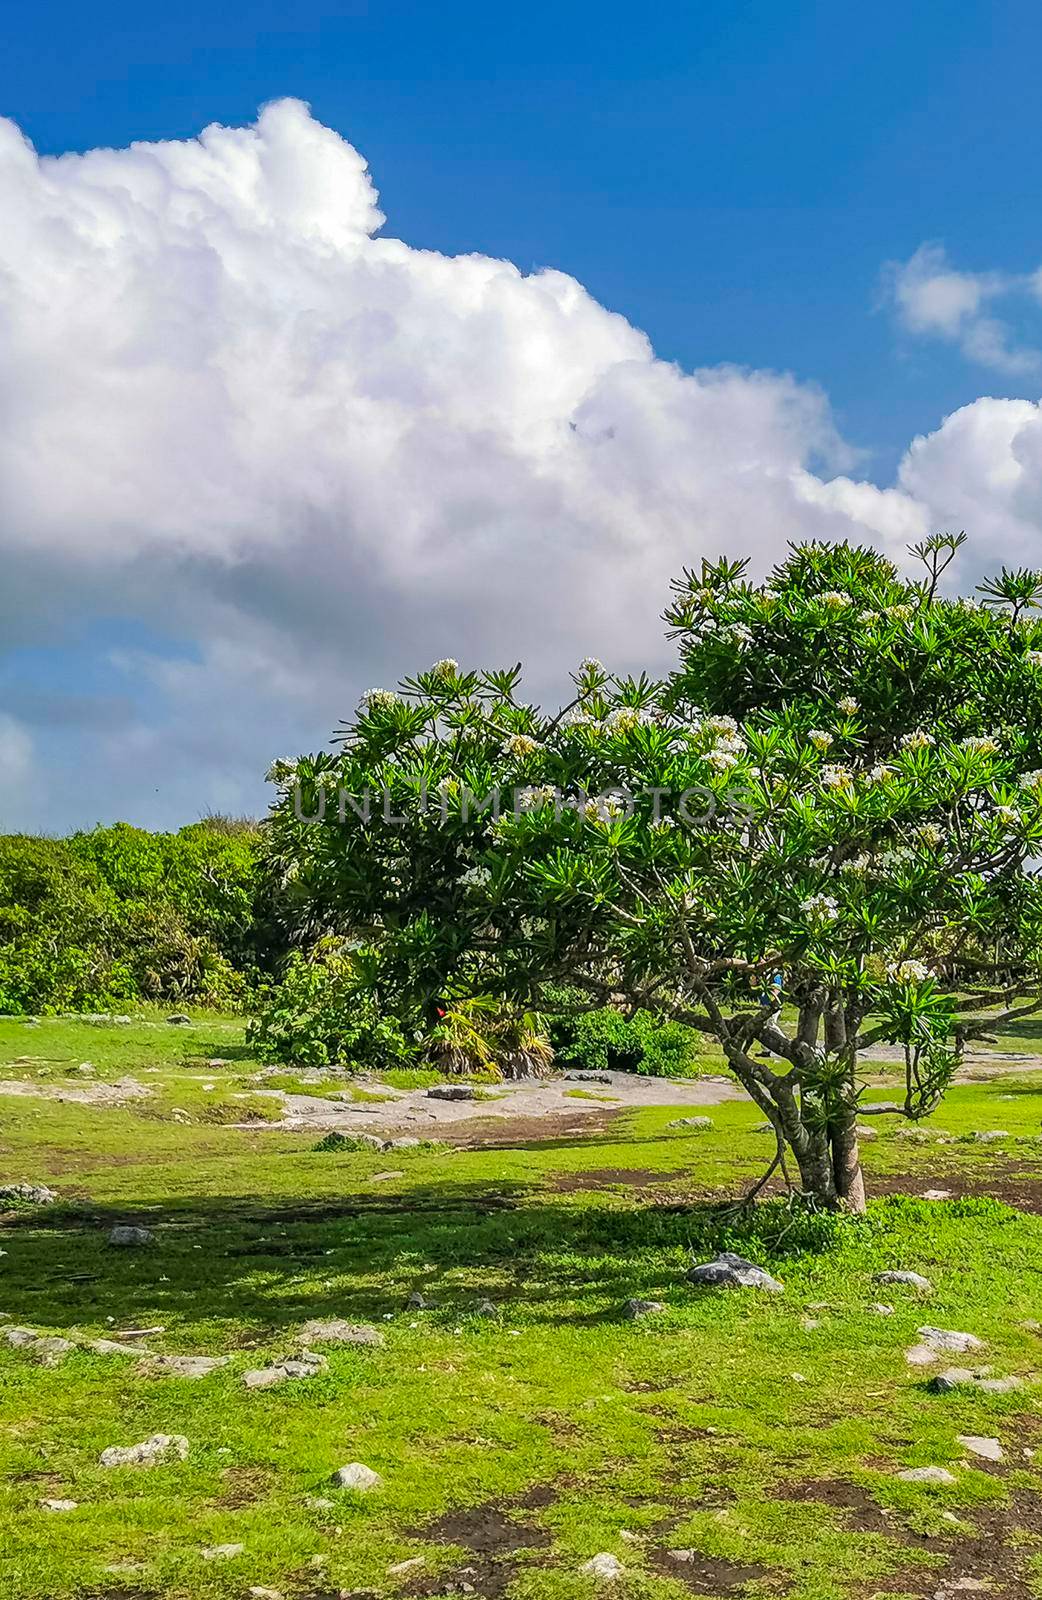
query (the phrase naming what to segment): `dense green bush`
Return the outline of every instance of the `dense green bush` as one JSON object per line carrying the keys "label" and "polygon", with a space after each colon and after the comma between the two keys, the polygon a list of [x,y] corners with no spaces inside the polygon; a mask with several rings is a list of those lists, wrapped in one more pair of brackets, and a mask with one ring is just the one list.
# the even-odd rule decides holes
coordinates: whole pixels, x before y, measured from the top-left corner
{"label": "dense green bush", "polygon": [[360,1068],[385,1068],[409,1062],[415,1053],[395,1020],[380,1014],[371,995],[358,993],[358,981],[351,960],[330,941],[322,941],[310,954],[291,953],[279,983],[264,986],[258,995],[256,1011],[248,1026],[247,1039],[261,1059],[274,1063],[319,1067],[334,1063]]}
{"label": "dense green bush", "polygon": [[253,898],[258,848],[257,831],[202,822],[172,834],[154,834],[122,824],[58,840],[20,835],[0,836],[0,1014],[111,1010],[142,1002],[235,1006],[243,1002],[253,969]]}
{"label": "dense green bush", "polygon": [[665,1021],[641,1009],[628,1016],[610,1006],[589,1011],[558,1015],[551,1019],[549,1032],[558,1061],[593,1070],[622,1070],[657,1076],[696,1076],[702,1067],[698,1052],[699,1035],[679,1022]]}

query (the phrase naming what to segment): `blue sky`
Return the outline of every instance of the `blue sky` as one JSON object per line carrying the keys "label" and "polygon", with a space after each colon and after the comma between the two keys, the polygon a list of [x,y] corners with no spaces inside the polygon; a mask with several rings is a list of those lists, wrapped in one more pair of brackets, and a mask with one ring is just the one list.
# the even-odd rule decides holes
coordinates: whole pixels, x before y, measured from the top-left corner
{"label": "blue sky", "polygon": [[[585,2],[525,5],[369,3],[142,6],[136,0],[87,8],[45,0],[8,17],[0,74],[4,107],[44,153],[190,136],[210,121],[245,122],[270,98],[297,95],[367,155],[395,232],[416,245],[508,257],[523,267],[557,265],[649,333],[658,353],[689,366],[728,361],[785,369],[826,387],[845,433],[886,470],[913,434],[982,392],[978,374],[945,349],[910,350],[874,311],[882,262],[907,258],[923,240],[940,239],[966,268],[1033,267],[1038,256],[1037,175],[1042,168],[1042,119],[1038,114],[1042,16],[1030,3],[824,5],[707,3],[650,7]],[[1017,385],[990,382],[988,392],[1019,393]]]}
{"label": "blue sky", "polygon": [[[264,103],[292,95],[368,160],[390,236],[422,251],[504,258],[528,273],[550,266],[575,277],[595,300],[647,333],[657,356],[688,371],[733,362],[761,373],[781,372],[826,395],[847,450],[838,454],[810,428],[800,447],[801,464],[827,481],[836,471],[886,488],[913,438],[985,396],[1038,400],[1042,302],[1032,277],[1042,261],[1036,194],[1042,142],[1039,11],[1026,3],[845,6],[716,3],[681,6],[408,4],[183,5],[175,9],[106,3],[90,8],[44,0],[6,18],[0,108],[44,156],[161,140],[192,141],[208,123],[248,126]],[[228,727],[199,728],[200,709],[225,692],[219,662],[193,704],[193,738],[209,750],[202,799],[167,771],[157,750],[188,713],[163,668],[171,656],[194,667],[201,652],[184,598],[165,607],[142,579],[140,550],[113,577],[111,550],[127,533],[117,517],[93,534],[109,565],[85,571],[53,529],[30,538],[40,563],[13,570],[28,595],[59,591],[43,609],[11,604],[6,638],[19,652],[0,659],[0,713],[18,750],[6,816],[20,825],[89,823],[117,804],[145,821],[186,821],[219,798],[255,805],[260,757],[243,750],[219,772]],[[243,655],[270,647],[282,577],[238,543],[205,594],[229,585],[222,634]],[[297,662],[277,700],[253,708],[284,736],[314,743],[344,698],[303,686],[300,621],[287,651]],[[408,671],[410,628],[371,635],[360,622],[341,664],[324,654],[317,683],[342,670],[345,696],[378,672]],[[97,728],[136,725],[138,783],[110,802]],[[908,263],[929,242],[941,242],[948,257],[928,256],[902,313],[885,263]],[[154,554],[174,595],[186,569],[182,534]],[[1031,543],[1034,526],[1019,503],[1004,522],[1011,550]],[[950,510],[943,493],[916,488],[928,516]],[[36,351],[24,384],[52,368]],[[357,482],[351,480],[351,518],[362,518]],[[709,488],[691,500],[704,520]],[[167,306],[133,313],[162,322]],[[135,539],[151,514],[134,509]],[[950,508],[979,503],[971,487]],[[57,449],[51,473],[69,470]],[[408,596],[387,608],[409,613]]]}

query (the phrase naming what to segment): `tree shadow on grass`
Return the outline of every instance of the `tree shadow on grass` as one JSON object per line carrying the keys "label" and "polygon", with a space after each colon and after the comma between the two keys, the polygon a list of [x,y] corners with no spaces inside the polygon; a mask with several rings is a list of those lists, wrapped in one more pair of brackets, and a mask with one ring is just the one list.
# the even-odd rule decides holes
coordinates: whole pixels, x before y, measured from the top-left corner
{"label": "tree shadow on grass", "polygon": [[[164,1324],[173,1344],[202,1324],[212,1344],[215,1323],[227,1324],[224,1347],[278,1340],[306,1318],[339,1316],[370,1320],[401,1312],[414,1289],[440,1304],[432,1316],[457,1323],[487,1294],[508,1313],[511,1303],[524,1302],[524,1320],[575,1325],[618,1318],[628,1298],[657,1299],[681,1289],[689,1252],[703,1260],[721,1247],[739,1248],[767,1261],[784,1214],[770,1201],[743,1218],[723,1217],[719,1204],[616,1208],[544,1201],[538,1187],[522,1182],[488,1184],[452,1182],[417,1185],[403,1196],[346,1195],[340,1200],[275,1203],[261,1195],[143,1200],[136,1218],[156,1230],[153,1242],[132,1251],[108,1244],[108,1230],[128,1218],[126,1210],[94,1206],[22,1217],[2,1231],[8,1249],[2,1307],[13,1322],[59,1330],[78,1326]],[[787,1252],[823,1242],[818,1217],[813,1240],[788,1217]]]}

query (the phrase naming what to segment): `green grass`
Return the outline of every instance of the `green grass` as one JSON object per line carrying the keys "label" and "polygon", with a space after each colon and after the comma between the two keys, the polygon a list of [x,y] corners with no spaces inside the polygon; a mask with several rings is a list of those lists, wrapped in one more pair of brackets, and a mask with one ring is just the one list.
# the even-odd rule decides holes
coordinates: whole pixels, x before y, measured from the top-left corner
{"label": "green grass", "polygon": [[[980,1523],[1030,1557],[1036,1546],[1015,1498],[1038,1494],[1040,1471],[1024,1454],[1042,1422],[1042,1389],[933,1396],[902,1355],[923,1321],[978,1334],[997,1373],[1042,1371],[1042,1339],[1020,1325],[1042,1315],[1042,1220],[988,1198],[921,1201],[922,1188],[1042,1179],[1041,1098],[1026,1072],[954,1089],[919,1146],[884,1131],[865,1151],[870,1183],[910,1191],[874,1201],[866,1221],[795,1220],[773,1201],[744,1223],[718,1206],[756,1178],[772,1145],[753,1106],[735,1101],[711,1108],[713,1130],[668,1129],[683,1107],[649,1107],[596,1129],[508,1148],[314,1152],[315,1136],[205,1119],[203,1106],[236,1103],[256,1069],[232,1023],[201,1019],[191,1028],[0,1023],[0,1062],[35,1054],[0,1076],[75,1083],[64,1069],[90,1059],[98,1082],[130,1074],[157,1090],[153,1100],[110,1109],[32,1097],[0,1098],[0,1172],[58,1188],[62,1207],[13,1215],[0,1232],[0,1309],[14,1322],[80,1339],[161,1323],[155,1351],[233,1355],[231,1365],[198,1382],[141,1374],[129,1358],[78,1352],[51,1371],[0,1345],[0,1591],[6,1600],[239,1599],[257,1584],[294,1596],[437,1594],[467,1566],[477,1593],[527,1600],[588,1600],[597,1590],[577,1569],[594,1552],[613,1551],[628,1569],[619,1600],[669,1600],[723,1589],[664,1574],[666,1548],[693,1547],[714,1560],[763,1569],[748,1592],[813,1600],[901,1593],[931,1595]],[[382,1349],[328,1347],[328,1374],[250,1395],[240,1373],[290,1350],[305,1319],[332,1315],[373,1322],[386,1333]],[[688,1263],[721,1247],[739,1248],[784,1279],[783,1296],[695,1291],[683,1278]],[[190,1439],[188,1461],[147,1470],[99,1468],[99,1450],[162,1431]],[[514,1521],[490,1558],[431,1528],[444,1515],[493,1504]],[[358,1460],[381,1472],[385,1487],[365,1498],[327,1488],[332,1470]],[[1003,1469],[964,1466],[958,1434],[998,1435],[1008,1451]],[[783,1494],[836,1479],[855,1487],[871,1514]],[[872,1272],[896,1266],[923,1271],[936,1286],[930,1299],[872,1283]],[[110,1249],[107,1228],[127,1220],[155,1228],[156,1243],[138,1252]],[[941,1489],[899,1481],[899,1468],[949,1463],[958,1483]],[[632,1323],[621,1314],[629,1296],[663,1301],[665,1313]],[[963,1134],[998,1127],[1010,1134],[999,1146],[960,1142]],[[232,1562],[205,1562],[202,1547],[243,1543]],[[419,1287],[440,1309],[408,1312],[404,1301]],[[77,1499],[76,1512],[45,1513],[40,1499]],[[497,1323],[473,1315],[486,1295],[502,1309]],[[419,1555],[425,1566],[395,1577],[387,1567]],[[878,1299],[894,1305],[890,1318],[869,1314]],[[170,1120],[168,1106],[187,1108],[191,1123]]]}

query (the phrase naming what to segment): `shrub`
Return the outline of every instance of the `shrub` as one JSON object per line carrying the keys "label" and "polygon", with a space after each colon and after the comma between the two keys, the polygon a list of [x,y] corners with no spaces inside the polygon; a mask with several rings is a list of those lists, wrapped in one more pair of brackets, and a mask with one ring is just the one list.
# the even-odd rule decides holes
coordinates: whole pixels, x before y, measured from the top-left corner
{"label": "shrub", "polygon": [[559,1059],[592,1070],[612,1069],[666,1077],[688,1077],[697,1075],[701,1066],[697,1051],[699,1035],[682,1024],[657,1018],[648,1012],[639,1010],[628,1016],[610,1006],[599,1009],[554,1017],[550,1025],[550,1036]]}
{"label": "shrub", "polygon": [[220,833],[203,823],[172,834],[154,834],[121,824],[60,840],[18,835],[0,836],[0,1013],[105,1011],[144,1001],[236,1007],[244,999],[251,963],[251,915],[257,844],[255,835]]}
{"label": "shrub", "polygon": [[381,1015],[372,996],[359,993],[353,961],[330,941],[322,941],[309,956],[296,951],[289,957],[281,983],[269,985],[260,991],[257,1012],[248,1025],[247,1039],[261,1059],[271,1063],[319,1067],[335,1063],[360,1069],[406,1064],[415,1053],[395,1020]]}

